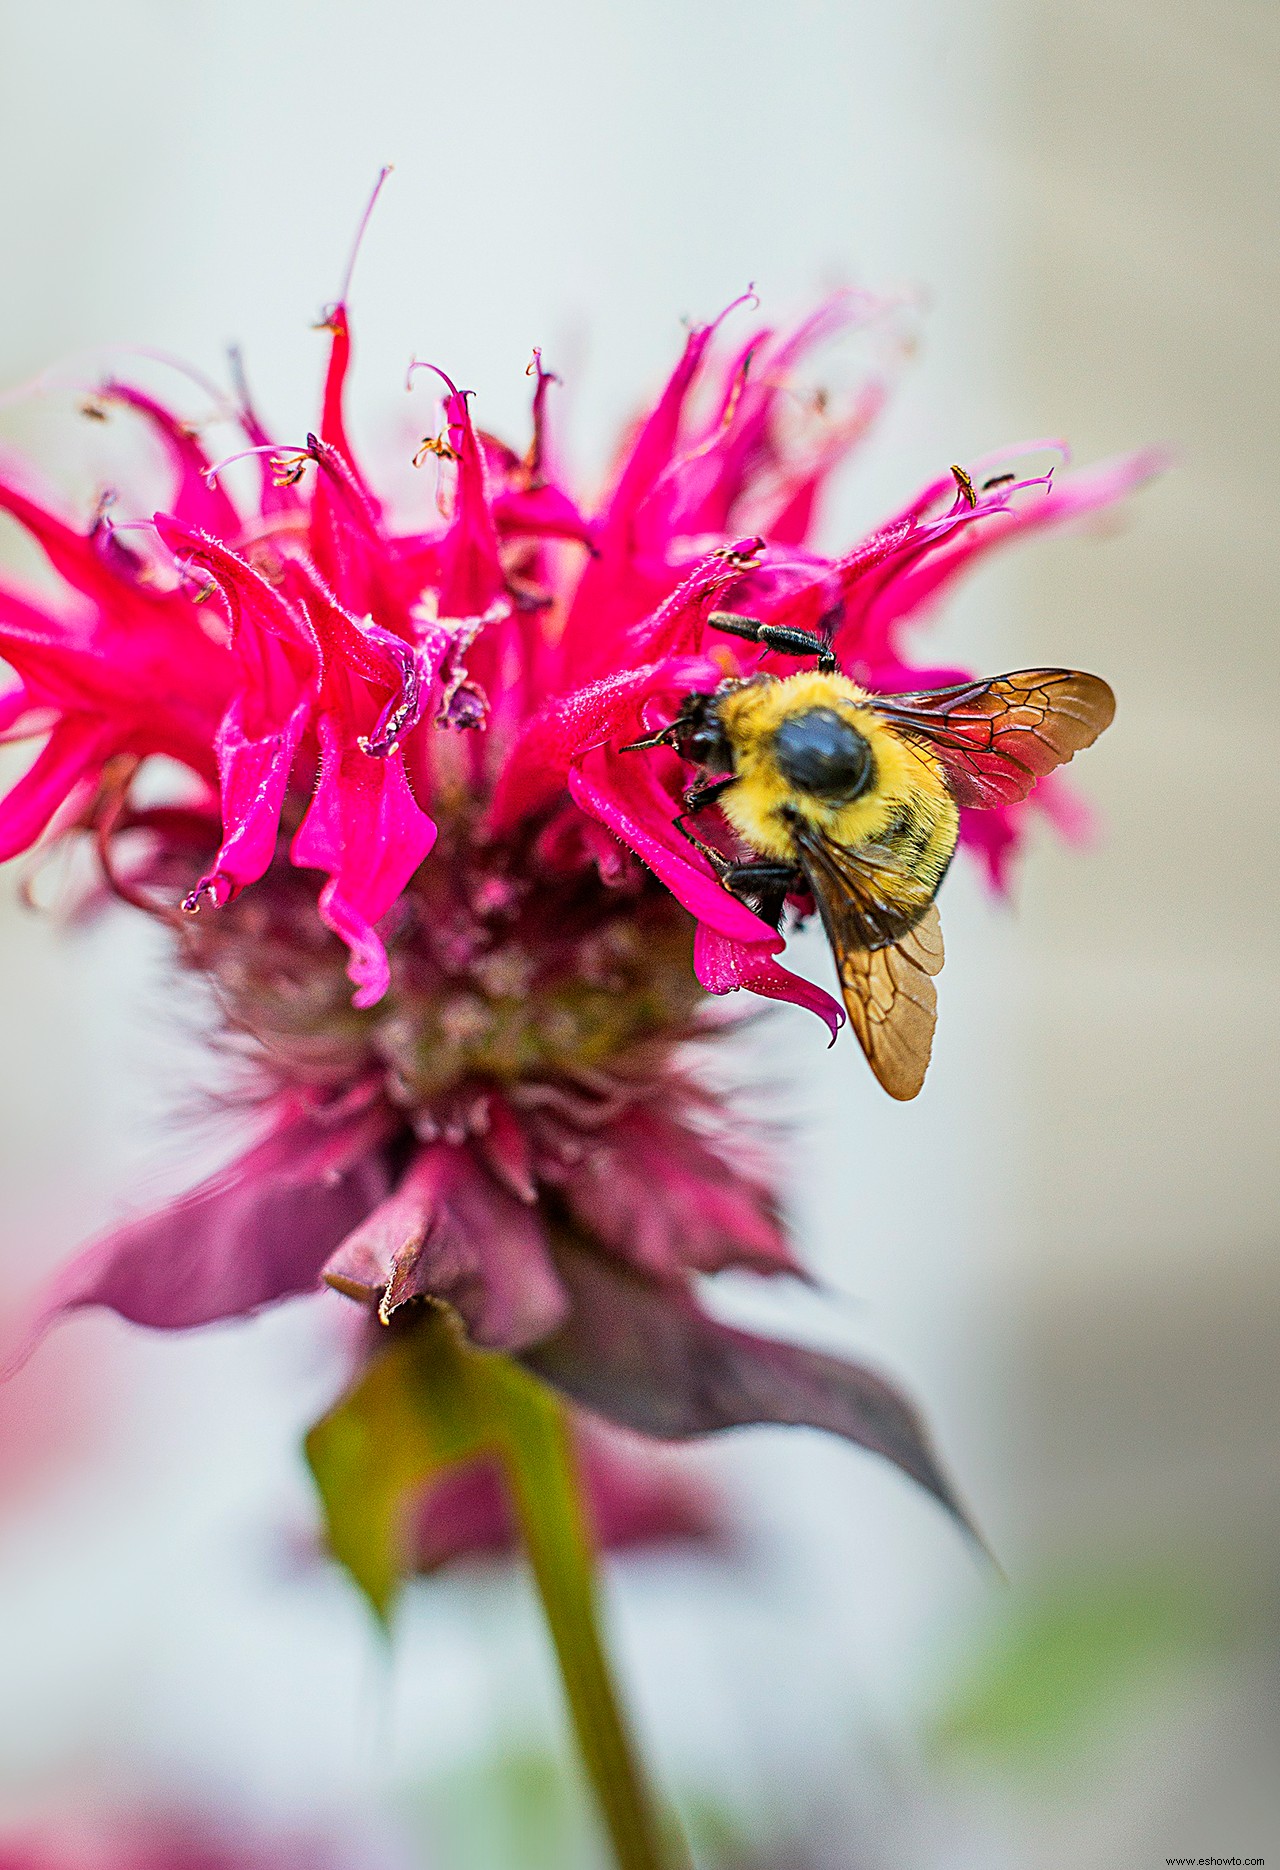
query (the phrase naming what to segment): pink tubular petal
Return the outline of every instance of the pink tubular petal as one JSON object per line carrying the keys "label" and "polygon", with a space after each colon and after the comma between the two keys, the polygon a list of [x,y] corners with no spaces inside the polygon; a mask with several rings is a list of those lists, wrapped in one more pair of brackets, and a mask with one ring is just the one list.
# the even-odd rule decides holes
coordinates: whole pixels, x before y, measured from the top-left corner
{"label": "pink tubular petal", "polygon": [[702,559],[696,567],[659,606],[630,632],[630,639],[647,658],[666,657],[692,650],[701,632],[701,626],[717,592],[741,580],[744,566],[754,561],[764,542],[753,537],[735,540]]}
{"label": "pink tubular petal", "polygon": [[961,810],[959,843],[973,855],[985,872],[987,882],[994,893],[1001,896],[1009,895],[1013,861],[1019,850],[1028,806],[1020,805],[984,810]]}
{"label": "pink tubular petal", "polygon": [[749,944],[774,938],[774,931],[742,903],[723,888],[694,849],[675,829],[673,801],[653,777],[651,760],[642,755],[615,753],[602,747],[592,752],[569,775],[570,792],[576,803],[607,826],[659,877],[680,903],[694,915],[723,934]]}
{"label": "pink tubular petal", "polygon": [[779,472],[766,505],[743,512],[743,523],[754,523],[775,547],[802,545],[814,532],[818,501],[834,473],[877,419],[889,396],[886,384],[874,381],[864,386],[850,411],[833,427],[833,432],[825,442]]}
{"label": "pink tubular petal", "polygon": [[234,538],[240,531],[240,518],[231,500],[216,480],[212,486],[206,472],[211,463],[192,429],[144,391],[115,379],[103,384],[102,398],[129,406],[146,421],[162,442],[176,475],[176,484],[167,506],[177,520],[183,525]]}
{"label": "pink tubular petal", "polygon": [[284,585],[304,608],[313,628],[325,670],[335,665],[368,682],[384,687],[395,687],[400,679],[401,663],[391,649],[407,655],[407,645],[366,618],[358,618],[339,602],[307,560],[291,560],[285,570]]}
{"label": "pink tubular petal", "polygon": [[438,1144],[420,1150],[397,1188],[340,1245],[325,1267],[325,1276],[341,1289],[382,1294],[380,1313],[388,1321],[402,1304],[423,1296],[453,1305],[476,1343],[492,1348],[517,1349],[544,1337],[563,1320],[567,1303],[552,1265],[537,1213],[493,1180],[466,1147]]}
{"label": "pink tubular petal", "polygon": [[347,306],[340,302],[327,308],[325,321],[331,340],[322,401],[320,436],[323,442],[340,457],[366,498],[372,502],[372,496],[360,471],[347,435],[344,407],[346,381],[351,364],[352,342]]}
{"label": "pink tubular petal", "polygon": [[962,809],[960,816],[960,843],[984,868],[989,885],[997,895],[1008,896],[1011,890],[1013,865],[1023,845],[1033,812],[1043,813],[1066,843],[1086,847],[1094,837],[1097,822],[1093,811],[1064,775],[1054,772],[1038,779],[1034,790],[1025,800],[1013,805],[984,810]]}
{"label": "pink tubular petal", "polygon": [[439,548],[439,611],[446,618],[482,617],[505,590],[484,457],[469,411],[469,392],[460,392],[450,378],[435,365],[424,365],[442,379],[448,389],[444,404],[450,445],[457,462],[453,517]]}
{"label": "pink tubular petal", "polygon": [[6,459],[0,460],[0,510],[9,512],[41,548],[53,569],[78,591],[101,602],[119,598],[123,580],[96,548],[91,535],[80,532],[54,510],[54,504],[43,488],[33,488],[25,465]]}
{"label": "pink tubular petal", "polygon": [[244,730],[242,702],[236,699],[219,728],[216,744],[224,835],[212,872],[198,884],[194,898],[210,892],[225,900],[263,876],[275,855],[281,816],[293,763],[311,712],[311,697],[305,694],[279,728],[251,736]]}
{"label": "pink tubular petal", "polygon": [[68,714],[61,719],[29,769],[0,802],[0,863],[32,847],[60,807],[76,794],[91,787],[100,776],[104,762],[118,744],[117,731],[92,717]]}
{"label": "pink tubular petal", "polygon": [[668,464],[677,446],[686,400],[720,321],[691,330],[681,356],[658,401],[641,428],[622,467],[600,523],[601,543],[605,550],[623,543],[639,508]]}
{"label": "pink tubular petal", "polygon": [[27,681],[41,688],[43,701],[71,712],[114,717],[119,740],[129,739],[134,752],[165,752],[204,776],[212,773],[211,740],[217,717],[226,705],[231,673],[225,649],[198,628],[185,597],[149,587],[133,554],[113,549],[109,529],[100,525],[81,535],[24,487],[17,472],[0,479],[0,510],[8,510],[42,548],[51,565],[77,592],[76,608],[50,610],[9,589],[0,589],[0,651]]}
{"label": "pink tubular petal", "polygon": [[225,603],[232,633],[232,648],[242,673],[242,685],[219,725],[215,742],[222,807],[223,841],[213,868],[187,900],[193,908],[205,894],[219,904],[264,874],[274,856],[281,815],[294,760],[312,713],[320,664],[319,648],[308,620],[257,572],[218,541],[179,525],[167,515],[156,515],[157,532],[179,560],[203,567],[216,583]]}
{"label": "pink tubular petal", "polygon": [[630,886],[641,878],[642,867],[637,859],[603,824],[579,810],[566,793],[560,810],[553,812],[536,839],[533,851],[533,863],[550,874],[567,877],[594,867],[605,885],[610,888]]}
{"label": "pink tubular petal", "polygon": [[91,549],[92,565],[78,581],[77,601],[52,607],[0,582],[0,652],[46,706],[115,719],[122,737],[132,734],[135,750],[167,752],[203,775],[212,774],[211,740],[232,686],[235,668],[226,650],[196,625],[189,601],[175,593],[157,593],[108,568],[106,560]]}
{"label": "pink tubular petal", "polygon": [[283,677],[280,663],[261,664],[262,638],[285,645],[296,683],[302,672],[313,670],[318,657],[315,639],[307,618],[290,606],[270,583],[243,559],[209,534],[182,525],[169,515],[157,512],[153,520],[161,540],[180,562],[202,566],[213,579],[225,603],[234,645],[244,657],[249,672],[258,675],[264,690]]}
{"label": "pink tubular petal", "polygon": [[358,614],[376,611],[392,615],[398,607],[388,581],[387,549],[379,509],[343,453],[320,435],[307,434],[307,449],[317,468],[311,511],[310,540],[316,568],[343,604]]}
{"label": "pink tubular petal", "polygon": [[245,438],[256,452],[254,457],[258,464],[257,504],[261,516],[298,515],[305,509],[297,487],[279,478],[272,464],[271,451],[277,446],[258,415],[248,386],[243,357],[237,347],[232,347],[229,355],[236,400],[237,419]]}
{"label": "pink tubular petal", "polygon": [[[677,448],[686,401],[720,321],[692,330],[686,342],[683,354],[651,414],[646,418],[627,454],[594,532],[599,555],[586,566],[567,619],[562,644],[565,666],[576,680],[590,679],[608,667],[617,648],[600,621],[612,613],[625,623],[629,611],[628,585],[634,586],[639,512]],[[640,613],[651,608],[651,603],[642,603]]]}
{"label": "pink tubular petal", "polygon": [[551,803],[562,790],[571,764],[584,753],[608,740],[643,732],[642,706],[659,695],[671,694],[673,714],[683,693],[714,687],[722,672],[717,665],[702,657],[668,658],[603,679],[551,700],[526,723],[498,780],[488,824],[497,835],[509,831],[525,817]]}
{"label": "pink tubular petal", "polygon": [[291,847],[291,860],[297,867],[321,869],[330,879],[319,894],[320,917],[352,950],[348,972],[357,989],[352,1001],[358,1008],[373,1005],[386,993],[390,978],[386,950],[371,926],[387,913],[435,841],[435,827],[414,802],[399,753],[378,759],[345,742],[339,722],[326,713],[319,722],[321,761],[314,796]]}
{"label": "pink tubular petal", "polygon": [[[907,528],[893,552],[864,579],[848,587],[844,619],[835,635],[835,648],[842,659],[879,653],[897,626],[932,603],[958,573],[986,553],[1016,537],[1067,524],[1113,504],[1148,482],[1169,465],[1166,451],[1148,449],[1065,476],[1039,477],[987,490],[979,489],[975,507],[958,498],[940,518],[924,517],[931,503],[948,497],[945,480],[934,483],[919,496],[905,517]],[[984,469],[1011,457],[1007,452],[984,463]]]}
{"label": "pink tubular petal", "polygon": [[31,691],[26,684],[20,682],[14,686],[6,689],[0,695],[0,738],[21,736],[22,725],[38,704],[34,702]]}
{"label": "pink tubular petal", "polygon": [[[25,683],[38,687],[64,705],[90,705],[102,699],[102,684],[109,683],[113,671],[102,657],[94,652],[92,612],[81,607],[77,612],[62,613],[32,602],[27,594],[0,582],[0,655],[21,675]],[[118,687],[120,671],[115,671]]]}
{"label": "pink tubular petal", "polygon": [[220,1173],[158,1213],[127,1223],[93,1244],[55,1276],[43,1296],[21,1354],[24,1358],[58,1315],[94,1304],[109,1307],[132,1322],[158,1329],[183,1329],[242,1315],[317,1286],[323,1264],[341,1238],[386,1192],[387,1178],[380,1149],[392,1125],[381,1105],[343,1119],[326,1119],[325,1113],[288,1113],[268,1136]]}
{"label": "pink tubular petal", "polygon": [[1079,793],[1066,776],[1060,773],[1050,773],[1039,780],[1029,803],[1045,815],[1058,833],[1068,844],[1081,848],[1090,847],[1098,835],[1098,818],[1094,808]]}
{"label": "pink tubular petal", "polygon": [[[672,500],[672,529],[694,534],[728,531],[736,523],[735,510],[749,488],[783,465],[775,432],[779,403],[793,394],[792,373],[803,357],[845,329],[869,323],[891,307],[863,292],[848,289],[834,292],[806,321],[779,341],[770,330],[759,331],[722,372],[723,389],[716,414],[695,443],[675,457],[663,478]],[[808,472],[817,480],[843,455],[866,424],[865,416],[849,434],[841,434],[838,447],[824,449],[824,469],[812,462]]]}
{"label": "pink tubular petal", "polygon": [[345,672],[387,697],[368,733],[356,738],[366,752],[385,758],[417,724],[426,707],[451,639],[438,628],[427,633],[427,640],[416,648],[368,617],[359,619],[343,607],[309,566],[295,561],[289,568],[289,579],[304,596],[330,678],[326,693],[340,693],[344,706],[351,692],[332,680],[334,673]]}
{"label": "pink tubular petal", "polygon": [[67,710],[116,711],[129,697],[131,670],[104,653],[92,613],[60,614],[32,603],[24,594],[0,583],[0,654],[21,676],[25,685],[47,698],[50,704]]}
{"label": "pink tubular petal", "polygon": [[594,531],[567,493],[549,482],[527,489],[512,488],[496,493],[492,500],[492,514],[497,534],[502,537],[562,538],[576,541],[590,547],[594,546]]}
{"label": "pink tubular petal", "polygon": [[721,995],[743,988],[766,997],[791,1002],[814,1013],[826,1023],[834,1040],[845,1020],[844,1009],[825,990],[777,964],[773,958],[785,945],[782,936],[772,935],[768,940],[739,941],[700,921],[695,936],[694,967],[698,980],[711,993]]}

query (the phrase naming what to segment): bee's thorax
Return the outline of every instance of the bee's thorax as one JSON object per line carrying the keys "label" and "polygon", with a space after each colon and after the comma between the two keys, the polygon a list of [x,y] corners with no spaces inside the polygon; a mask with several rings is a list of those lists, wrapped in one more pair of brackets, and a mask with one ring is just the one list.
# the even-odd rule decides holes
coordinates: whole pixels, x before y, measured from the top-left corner
{"label": "bee's thorax", "polygon": [[815,707],[789,716],[779,726],[774,737],[774,757],[785,780],[799,791],[833,803],[849,802],[863,794],[875,781],[875,762],[867,740],[852,723],[831,707]]}
{"label": "bee's thorax", "polygon": [[933,881],[939,878],[954,845],[958,815],[937,758],[926,745],[894,730],[876,710],[872,697],[848,677],[809,670],[784,679],[746,681],[716,695],[711,712],[733,748],[735,779],[718,802],[739,837],[762,857],[783,863],[797,861],[796,819],[827,842],[851,851],[900,842],[913,870]]}

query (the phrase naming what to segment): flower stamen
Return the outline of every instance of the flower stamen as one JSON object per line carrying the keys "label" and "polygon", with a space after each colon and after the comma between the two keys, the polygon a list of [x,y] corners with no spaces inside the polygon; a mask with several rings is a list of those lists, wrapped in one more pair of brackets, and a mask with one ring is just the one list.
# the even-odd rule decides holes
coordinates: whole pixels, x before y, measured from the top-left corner
{"label": "flower stamen", "polygon": [[436,436],[424,436],[412,459],[412,463],[415,468],[421,468],[430,456],[448,462],[457,462],[460,458],[459,452],[447,441],[447,428],[443,426]]}
{"label": "flower stamen", "polygon": [[960,496],[970,508],[976,508],[978,499],[972,478],[964,468],[956,464],[952,464],[950,470],[956,484]]}
{"label": "flower stamen", "polygon": [[201,470],[206,483],[212,487],[227,468],[242,460],[267,456],[271,470],[272,485],[279,487],[294,486],[300,481],[307,465],[315,459],[313,453],[306,447],[289,447],[274,443],[264,443],[242,449],[224,457]]}

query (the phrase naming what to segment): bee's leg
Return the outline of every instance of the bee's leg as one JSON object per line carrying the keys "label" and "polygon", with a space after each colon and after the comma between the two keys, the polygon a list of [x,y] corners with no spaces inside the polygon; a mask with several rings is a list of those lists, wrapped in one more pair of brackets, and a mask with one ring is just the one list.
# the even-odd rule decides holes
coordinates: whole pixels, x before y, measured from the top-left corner
{"label": "bee's leg", "polygon": [[722,881],[734,894],[757,893],[762,889],[782,889],[785,894],[798,885],[800,874],[794,865],[766,860],[747,862],[734,862],[726,860],[728,866],[722,874]]}
{"label": "bee's leg", "polygon": [[835,673],[838,666],[829,642],[813,631],[776,625],[734,613],[714,611],[707,619],[708,625],[724,632],[761,644],[777,653],[798,656],[813,655],[817,657],[819,672]]}
{"label": "bee's leg", "polygon": [[716,802],[737,780],[737,774],[729,774],[709,780],[699,780],[682,795],[682,800],[686,813],[691,814]]}
{"label": "bee's leg", "polygon": [[684,821],[683,813],[674,820],[675,828],[708,860],[724,888],[749,905],[754,903],[760,916],[775,927],[779,926],[787,895],[801,882],[801,874],[793,865],[767,860],[741,862],[730,859],[697,836]]}
{"label": "bee's leg", "polygon": [[763,920],[776,928],[780,926],[787,895],[800,883],[800,874],[792,865],[762,860],[734,864],[720,877],[723,886],[757,912]]}
{"label": "bee's leg", "polygon": [[684,814],[679,814],[673,822],[675,827],[711,864],[719,879],[723,882],[730,871],[737,867],[732,860],[708,844],[695,833],[684,821]]}

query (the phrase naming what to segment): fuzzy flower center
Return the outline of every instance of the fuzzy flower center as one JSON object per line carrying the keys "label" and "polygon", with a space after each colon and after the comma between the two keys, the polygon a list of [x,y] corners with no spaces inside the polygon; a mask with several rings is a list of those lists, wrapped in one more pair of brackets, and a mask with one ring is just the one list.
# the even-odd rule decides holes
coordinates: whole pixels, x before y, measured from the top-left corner
{"label": "fuzzy flower center", "polygon": [[262,1061],[282,1082],[334,1089],[379,1076],[389,1102],[417,1113],[469,1082],[502,1085],[577,1076],[606,1066],[644,1041],[687,1034],[702,996],[691,967],[693,921],[653,879],[618,853],[617,873],[604,881],[596,864],[557,849],[557,826],[505,848],[481,843],[462,819],[444,825],[430,861],[418,870],[382,930],[390,961],[391,989],[372,1009],[352,1006],[346,949],[316,913],[313,879],[279,859],[256,886],[214,914],[192,917],[185,925],[184,958],[211,983],[229,1029],[251,1041]]}

